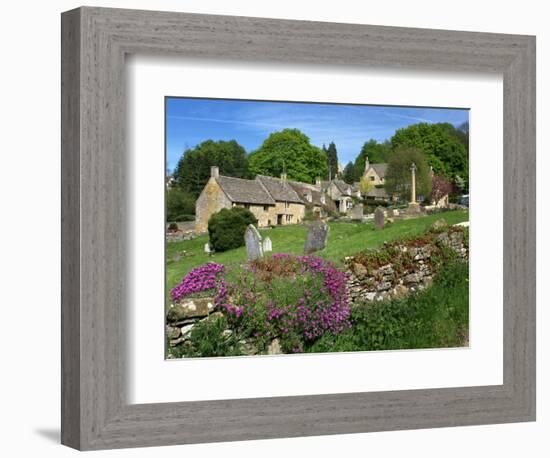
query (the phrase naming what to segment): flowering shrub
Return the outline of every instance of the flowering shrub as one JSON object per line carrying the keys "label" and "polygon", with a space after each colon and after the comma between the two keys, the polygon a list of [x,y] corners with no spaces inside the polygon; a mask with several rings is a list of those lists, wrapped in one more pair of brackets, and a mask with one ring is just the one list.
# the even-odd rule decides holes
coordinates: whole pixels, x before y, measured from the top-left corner
{"label": "flowering shrub", "polygon": [[194,293],[198,293],[216,288],[218,283],[220,274],[224,271],[224,267],[222,264],[212,263],[208,263],[192,270],[184,277],[180,283],[171,290],[170,294],[172,302],[176,303],[186,296]]}
{"label": "flowering shrub", "polygon": [[231,280],[223,279],[218,283],[218,293],[215,300],[216,306],[226,314],[231,325],[246,337],[253,338],[260,349],[264,348],[273,338],[278,337],[284,352],[301,352],[306,344],[328,333],[337,334],[350,327],[350,312],[346,287],[346,278],[344,273],[337,270],[331,263],[316,256],[294,256],[286,254],[275,254],[268,258],[260,259],[254,262],[235,279]]}

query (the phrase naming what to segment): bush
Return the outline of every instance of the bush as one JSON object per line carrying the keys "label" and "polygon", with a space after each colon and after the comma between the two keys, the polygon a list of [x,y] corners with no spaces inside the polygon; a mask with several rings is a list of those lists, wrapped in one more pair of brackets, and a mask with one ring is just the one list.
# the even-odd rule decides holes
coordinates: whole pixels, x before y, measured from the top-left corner
{"label": "bush", "polygon": [[250,210],[240,207],[234,207],[230,209],[223,209],[209,217],[208,228],[210,245],[215,251],[222,252],[245,245],[244,236],[246,229],[249,224],[257,224],[257,220]]}
{"label": "bush", "polygon": [[336,335],[349,327],[349,308],[346,287],[346,278],[344,273],[337,270],[331,263],[316,256],[295,256],[284,254],[275,254],[271,257],[259,259],[251,264],[248,270],[244,271],[234,279],[226,279],[220,283],[215,301],[216,307],[224,312],[232,329],[242,337],[252,339],[259,352],[263,352],[274,338],[279,338],[283,353],[302,352],[306,345],[327,334]]}
{"label": "bush", "polygon": [[195,216],[191,214],[182,214],[174,217],[173,221],[180,222],[193,221],[195,220]]}
{"label": "bush", "polygon": [[174,222],[173,222],[168,225],[168,232],[177,232],[178,230],[178,225]]}

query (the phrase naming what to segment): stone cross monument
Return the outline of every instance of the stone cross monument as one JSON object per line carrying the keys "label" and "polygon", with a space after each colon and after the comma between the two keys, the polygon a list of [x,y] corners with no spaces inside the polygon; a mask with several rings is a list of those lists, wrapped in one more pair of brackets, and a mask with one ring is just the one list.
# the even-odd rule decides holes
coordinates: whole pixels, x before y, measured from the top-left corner
{"label": "stone cross monument", "polygon": [[417,167],[415,163],[413,162],[410,169],[411,171],[411,203],[414,204],[416,203],[416,191],[415,176]]}

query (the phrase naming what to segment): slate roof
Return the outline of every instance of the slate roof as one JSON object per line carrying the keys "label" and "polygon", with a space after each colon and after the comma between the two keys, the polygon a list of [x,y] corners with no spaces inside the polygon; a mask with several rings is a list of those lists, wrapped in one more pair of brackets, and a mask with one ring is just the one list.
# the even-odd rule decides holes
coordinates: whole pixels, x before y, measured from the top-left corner
{"label": "slate roof", "polygon": [[285,202],[304,203],[301,198],[287,180],[283,180],[278,178],[260,175],[255,178],[257,182],[264,186],[264,187],[272,198],[276,201]]}
{"label": "slate roof", "polygon": [[386,163],[378,163],[376,164],[370,164],[370,168],[374,169],[374,170],[378,175],[380,179],[384,179],[387,170],[388,164]]}
{"label": "slate roof", "polygon": [[342,194],[346,195],[350,195],[348,191],[349,190],[353,191],[353,186],[347,183],[340,179],[334,179],[333,182],[337,188]]}
{"label": "slate roof", "polygon": [[[321,201],[322,192],[320,190],[317,186],[301,182],[289,181],[290,186],[292,187],[305,204],[312,204],[318,206],[322,206],[323,204]],[[308,201],[306,195],[310,194],[312,198],[311,202]],[[326,200],[329,200],[328,195]]]}
{"label": "slate roof", "polygon": [[216,179],[217,182],[226,195],[232,202],[239,203],[245,203],[265,205],[268,204],[274,205],[275,201],[260,182],[256,180],[250,180],[219,175]]}

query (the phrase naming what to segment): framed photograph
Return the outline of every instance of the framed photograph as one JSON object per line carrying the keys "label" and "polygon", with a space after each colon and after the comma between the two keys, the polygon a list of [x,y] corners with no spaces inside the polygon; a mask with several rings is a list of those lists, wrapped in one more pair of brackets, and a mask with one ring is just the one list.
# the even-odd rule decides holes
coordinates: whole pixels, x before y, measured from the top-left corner
{"label": "framed photograph", "polygon": [[62,444],[82,450],[273,438],[525,421],[535,420],[535,37],[526,36],[83,7],[62,14]]}

